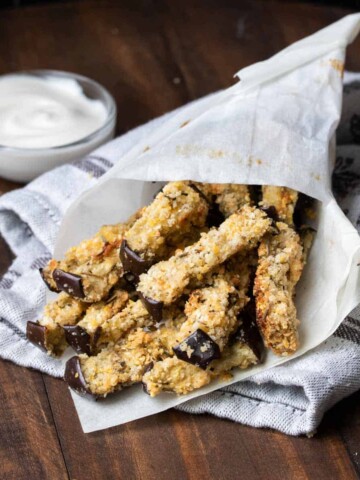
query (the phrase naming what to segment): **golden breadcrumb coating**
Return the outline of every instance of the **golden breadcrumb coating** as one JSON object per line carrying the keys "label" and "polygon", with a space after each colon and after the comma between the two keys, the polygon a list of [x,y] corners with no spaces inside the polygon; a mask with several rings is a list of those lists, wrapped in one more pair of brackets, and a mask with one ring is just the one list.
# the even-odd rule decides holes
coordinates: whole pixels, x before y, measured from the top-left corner
{"label": "golden breadcrumb coating", "polygon": [[167,357],[173,354],[170,345],[174,343],[175,329],[176,321],[169,320],[157,330],[148,332],[141,328],[137,328],[131,331],[128,336],[117,343],[111,343],[99,353],[95,356],[80,355],[81,369],[88,388],[95,395],[105,396],[108,394],[127,386],[141,381],[146,369],[151,363]]}
{"label": "golden breadcrumb coating", "polygon": [[249,250],[255,246],[270,227],[271,221],[261,210],[245,205],[239,212],[232,215],[222,223],[218,229],[212,229],[207,233],[203,233],[199,241],[172,256],[169,260],[160,262],[151,267],[147,273],[141,275],[138,290],[146,297],[169,304],[175,301],[183,292],[192,279],[201,279],[212,269],[225,261],[237,252]]}
{"label": "golden breadcrumb coating", "polygon": [[209,203],[214,202],[218,205],[220,211],[224,216],[226,218],[241,209],[244,205],[251,204],[251,199],[250,190],[248,185],[232,184],[227,184],[203,183],[193,182],[192,185],[204,195]]}
{"label": "golden breadcrumb coating", "polygon": [[193,291],[185,307],[186,320],[180,327],[178,335],[178,342],[180,343],[192,333],[198,329],[200,329],[209,335],[218,345],[221,351],[226,343],[230,334],[234,329],[237,323],[237,315],[239,311],[239,306],[237,300],[237,292],[232,284],[219,276],[214,281],[212,286]]}
{"label": "golden breadcrumb coating", "polygon": [[169,247],[179,244],[182,239],[196,232],[198,237],[201,228],[205,226],[208,209],[208,204],[201,195],[189,186],[188,182],[182,182],[169,182],[157,195],[151,204],[145,208],[142,215],[126,233],[126,239],[130,248],[139,253],[146,259],[161,258],[167,257],[169,253]]}
{"label": "golden breadcrumb coating", "polygon": [[123,342],[104,349],[96,356],[88,356],[84,354],[79,356],[80,359],[81,369],[89,390],[95,395],[104,396],[131,384],[141,381],[145,366],[151,362],[152,358],[149,347],[149,334],[140,329],[134,332]]}
{"label": "golden breadcrumb coating", "polygon": [[204,280],[206,286],[192,291],[185,306],[185,311],[186,319],[180,326],[177,338],[179,343],[196,330],[200,329],[209,335],[218,345],[221,351],[225,346],[229,337],[238,324],[237,317],[249,300],[247,294],[249,289],[250,279],[254,266],[255,257],[253,252],[249,252],[247,256],[238,254],[206,276]]}
{"label": "golden breadcrumb coating", "polygon": [[37,323],[45,328],[45,346],[49,354],[56,356],[61,355],[67,346],[64,333],[62,326],[67,325],[74,325],[79,321],[86,311],[87,305],[79,300],[71,297],[63,292],[58,295],[56,300],[47,304],[44,308],[43,315]]}
{"label": "golden breadcrumb coating", "polygon": [[248,185],[232,184],[210,184],[212,193],[215,197],[215,201],[219,206],[220,211],[226,218],[240,210],[243,206],[251,203],[250,193]]}
{"label": "golden breadcrumb coating", "polygon": [[79,245],[72,247],[66,252],[64,260],[58,261],[52,258],[42,272],[43,277],[50,287],[56,290],[56,284],[53,278],[53,273],[55,269],[59,269],[80,276],[84,293],[83,301],[91,303],[99,301],[106,297],[110,291],[112,287],[116,284],[123,273],[122,265],[119,256],[119,249],[125,233],[141,214],[142,209],[129,219],[127,223],[103,226],[92,238],[82,241]]}
{"label": "golden breadcrumb coating", "polygon": [[278,233],[268,235],[261,241],[258,252],[259,260],[254,287],[254,293],[256,300],[256,308],[257,322],[266,346],[272,350],[275,354],[284,356],[294,353],[298,347],[298,322],[296,308],[294,302],[294,290],[303,270],[303,251],[299,236],[293,229],[284,223],[277,222]]}
{"label": "golden breadcrumb coating", "polygon": [[294,211],[298,197],[298,192],[289,188],[285,187],[270,186],[264,185],[262,188],[262,200],[261,204],[265,207],[274,206],[277,212],[279,219],[289,225],[293,225],[293,217]]}
{"label": "golden breadcrumb coating", "polygon": [[209,384],[211,380],[211,376],[208,371],[203,370],[198,367],[183,361],[175,357],[171,357],[155,363],[153,368],[143,376],[142,380],[146,391],[151,397],[157,396],[163,391],[173,392],[179,395],[183,395]]}
{"label": "golden breadcrumb coating", "polygon": [[223,352],[221,359],[217,360],[214,360],[209,368],[209,370],[212,376],[216,377],[226,372],[230,372],[234,368],[246,369],[253,365],[259,364],[259,359],[254,352],[250,345],[246,344],[248,343],[238,341],[231,345],[226,346]]}
{"label": "golden breadcrumb coating", "polygon": [[112,318],[122,310],[127,304],[129,300],[129,293],[120,289],[115,289],[109,299],[91,304],[86,311],[84,316],[77,325],[79,327],[89,335],[89,340],[93,348],[96,348],[96,345],[101,343],[102,337],[101,333],[104,325],[106,325],[106,322]]}
{"label": "golden breadcrumb coating", "polygon": [[[218,378],[224,379],[229,377],[230,372],[235,368],[245,369],[250,367],[259,363],[259,360],[253,351],[251,347],[244,342],[237,342],[232,345],[225,347],[221,359],[213,361],[209,367],[205,370],[199,367],[183,361],[175,357],[166,358],[155,363],[152,369],[145,373],[142,378],[145,390],[152,397],[156,396],[162,392],[173,392],[179,395],[184,395],[189,393],[210,383],[213,379]],[[225,373],[228,377],[223,377]]]}

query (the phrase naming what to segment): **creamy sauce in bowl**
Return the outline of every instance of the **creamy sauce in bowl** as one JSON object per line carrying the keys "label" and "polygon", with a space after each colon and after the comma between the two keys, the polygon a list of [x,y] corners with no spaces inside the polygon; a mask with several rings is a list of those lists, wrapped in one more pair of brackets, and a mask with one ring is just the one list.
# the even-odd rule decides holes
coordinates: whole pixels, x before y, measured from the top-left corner
{"label": "creamy sauce in bowl", "polygon": [[27,149],[43,149],[68,145],[78,141],[97,131],[106,123],[108,112],[102,101],[88,98],[84,93],[80,85],[75,79],[62,77],[38,77],[26,74],[0,76],[0,146]]}

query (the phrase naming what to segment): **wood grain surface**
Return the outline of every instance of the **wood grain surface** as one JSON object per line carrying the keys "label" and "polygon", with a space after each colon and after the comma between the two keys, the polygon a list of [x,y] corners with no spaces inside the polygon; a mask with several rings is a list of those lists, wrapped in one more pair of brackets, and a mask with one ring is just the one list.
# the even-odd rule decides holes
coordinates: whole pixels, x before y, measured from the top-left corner
{"label": "wood grain surface", "polygon": [[[118,133],[123,132],[152,118],[208,93],[232,85],[234,73],[242,67],[265,59],[290,43],[314,32],[349,12],[349,10],[289,2],[248,0],[144,1],[81,1],[34,6],[18,9],[2,9],[0,16],[0,74],[20,69],[49,68],[72,71],[92,77],[107,87],[115,97],[118,105]],[[173,410],[119,427],[87,435],[83,434],[69,393],[62,381],[0,361],[0,477],[6,480],[51,479],[93,480],[112,479],[178,480],[245,479],[285,479],[350,480],[360,478],[360,392],[344,400],[327,413],[317,435],[312,438],[292,438],[274,431],[255,429],[206,415],[193,416]],[[347,69],[360,71],[360,38],[348,50]],[[5,271],[12,259],[12,254],[4,242],[0,241],[0,273]],[[0,179],[0,193],[17,188],[16,184]]]}

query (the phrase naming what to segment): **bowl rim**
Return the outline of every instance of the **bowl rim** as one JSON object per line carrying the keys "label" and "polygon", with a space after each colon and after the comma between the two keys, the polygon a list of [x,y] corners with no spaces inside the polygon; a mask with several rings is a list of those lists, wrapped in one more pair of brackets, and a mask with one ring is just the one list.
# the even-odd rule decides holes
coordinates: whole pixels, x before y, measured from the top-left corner
{"label": "bowl rim", "polygon": [[68,78],[92,85],[105,97],[106,103],[100,99],[106,108],[107,112],[107,117],[103,125],[90,134],[76,141],[62,145],[42,148],[41,147],[33,148],[15,147],[3,145],[0,144],[0,151],[13,152],[27,154],[25,153],[55,152],[73,147],[79,146],[90,142],[104,131],[108,129],[110,125],[114,126],[117,112],[117,106],[114,98],[106,88],[98,82],[86,76],[72,72],[60,70],[46,69],[29,69],[27,70],[21,70],[0,75],[0,80],[9,76],[16,76],[29,75],[42,78],[51,76],[61,78]]}

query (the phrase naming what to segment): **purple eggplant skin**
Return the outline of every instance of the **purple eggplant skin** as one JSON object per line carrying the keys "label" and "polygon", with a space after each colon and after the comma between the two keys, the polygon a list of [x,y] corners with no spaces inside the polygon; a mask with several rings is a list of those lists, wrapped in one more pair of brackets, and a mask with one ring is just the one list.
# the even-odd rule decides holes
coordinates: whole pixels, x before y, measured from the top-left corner
{"label": "purple eggplant skin", "polygon": [[96,331],[92,339],[87,331],[80,326],[76,325],[67,325],[63,327],[67,343],[74,349],[76,353],[84,353],[90,356],[94,353],[94,347],[101,331],[101,326],[100,331]]}
{"label": "purple eggplant skin", "polygon": [[[198,329],[190,335],[178,345],[173,348],[174,353],[179,359],[200,367],[200,368],[205,369],[214,359],[219,359],[221,355],[219,347],[216,342],[214,342],[210,336],[202,330]],[[190,357],[188,352],[191,352]]]}
{"label": "purple eggplant skin", "polygon": [[120,259],[122,263],[123,268],[125,273],[129,272],[134,275],[134,277],[138,279],[141,274],[146,273],[153,263],[152,261],[145,260],[133,250],[131,249],[126,240],[123,240],[121,244],[120,251]]}
{"label": "purple eggplant skin", "polygon": [[263,211],[273,222],[278,222],[279,220],[278,212],[274,206],[260,206],[259,209]]}
{"label": "purple eggplant skin", "polygon": [[152,299],[143,295],[143,294],[139,292],[138,295],[144,306],[150,315],[156,323],[160,323],[162,321],[163,315],[163,306],[164,306],[163,302],[160,302]]}
{"label": "purple eggplant skin", "polygon": [[90,398],[91,399],[96,400],[100,397],[91,392],[86,382],[82,372],[80,360],[78,356],[72,356],[67,362],[65,368],[64,379],[65,381],[71,389],[81,396]]}
{"label": "purple eggplant skin", "polygon": [[82,299],[86,297],[85,296],[82,281],[82,277],[78,275],[67,272],[60,269],[55,269],[53,273],[53,278],[59,291],[63,291],[70,295],[70,296]]}
{"label": "purple eggplant skin", "polygon": [[33,344],[38,347],[42,350],[46,352],[48,352],[47,344],[46,339],[46,327],[41,325],[38,323],[30,321],[27,322],[26,335],[28,340]]}
{"label": "purple eggplant skin", "polygon": [[239,316],[239,320],[241,320],[241,324],[236,331],[229,340],[230,345],[236,342],[243,342],[247,344],[252,350],[255,355],[258,359],[260,364],[264,360],[265,352],[264,343],[256,323],[256,310],[255,299],[252,298],[242,311]]}

